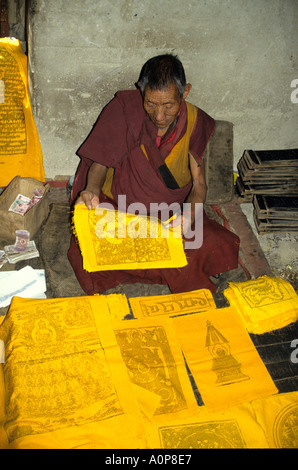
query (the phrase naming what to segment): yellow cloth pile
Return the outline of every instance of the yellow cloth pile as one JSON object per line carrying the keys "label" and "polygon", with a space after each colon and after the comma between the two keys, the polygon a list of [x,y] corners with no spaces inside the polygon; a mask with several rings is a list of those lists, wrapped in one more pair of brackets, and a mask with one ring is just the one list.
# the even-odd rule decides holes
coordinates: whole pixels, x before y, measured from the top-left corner
{"label": "yellow cloth pile", "polygon": [[28,83],[27,58],[23,51],[19,40],[11,38],[0,38],[0,153],[0,164],[1,168],[0,177],[0,186],[7,186],[15,176],[30,177],[45,182],[42,153],[41,147],[31,108],[28,91]]}
{"label": "yellow cloth pile", "polygon": [[[104,449],[185,448],[238,448],[297,447],[297,392],[276,395],[276,388],[250,340],[242,321],[234,307],[215,309],[207,291],[203,290],[176,295],[154,297],[150,303],[150,298],[137,298],[135,304],[144,314],[137,319],[120,320],[128,317],[130,310],[126,296],[117,294],[53,299],[25,299],[14,297],[9,310],[0,328],[0,339],[5,345],[5,362],[0,365],[0,448],[100,448]],[[185,361],[206,404],[198,407]]]}
{"label": "yellow cloth pile", "polygon": [[247,329],[250,333],[261,334],[277,329],[282,328],[298,319],[298,297],[292,286],[285,280],[264,275],[255,279],[240,283],[229,283],[229,287],[223,291],[231,306],[234,306],[243,320]]}
{"label": "yellow cloth pile", "polygon": [[96,209],[88,210],[86,206],[82,204],[75,205],[73,221],[74,229],[83,258],[83,268],[89,272],[109,270],[117,270],[180,267],[187,265],[187,261],[184,251],[180,225],[172,229],[168,229],[159,220],[145,216],[125,213],[110,209]]}
{"label": "yellow cloth pile", "polygon": [[[2,384],[1,397],[5,396],[5,416],[3,416],[3,401],[0,408],[2,420],[2,447],[8,444],[3,437],[4,428],[10,448],[114,448],[120,445],[124,448],[145,447],[143,425],[134,392],[114,336],[105,320],[110,309],[107,297],[101,296],[89,297],[33,300],[14,297],[5,319],[0,328],[0,338],[5,344],[5,361],[3,365],[5,392]],[[119,297],[119,304],[123,303],[123,298]]]}

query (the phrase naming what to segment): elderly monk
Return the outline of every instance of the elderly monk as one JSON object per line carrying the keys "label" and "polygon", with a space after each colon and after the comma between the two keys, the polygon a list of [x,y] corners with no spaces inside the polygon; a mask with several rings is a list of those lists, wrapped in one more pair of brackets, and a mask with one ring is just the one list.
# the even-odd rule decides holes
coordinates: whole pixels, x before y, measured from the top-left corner
{"label": "elderly monk", "polygon": [[[84,203],[89,209],[107,201],[117,207],[119,196],[125,195],[127,208],[132,203],[142,203],[149,211],[151,203],[165,203],[170,205],[174,203],[192,208],[187,215],[183,214],[180,218],[181,223],[194,223],[196,203],[204,203],[207,191],[204,167],[204,154],[215,129],[215,121],[202,110],[186,101],[192,86],[186,82],[183,66],[177,57],[170,55],[162,55],[152,58],[143,65],[136,90],[118,91],[112,100],[103,110],[89,135],[77,152],[81,159],[76,174],[69,203]],[[196,249],[185,249],[188,264],[182,268],[100,271],[91,273],[83,270],[81,253],[74,237],[72,238],[68,256],[75,273],[84,291],[89,295],[100,293],[121,283],[144,283],[167,284],[172,293],[183,292],[207,287],[213,293],[217,288],[209,278],[238,267],[239,238],[216,222],[207,218],[204,211],[203,218],[203,245]]]}

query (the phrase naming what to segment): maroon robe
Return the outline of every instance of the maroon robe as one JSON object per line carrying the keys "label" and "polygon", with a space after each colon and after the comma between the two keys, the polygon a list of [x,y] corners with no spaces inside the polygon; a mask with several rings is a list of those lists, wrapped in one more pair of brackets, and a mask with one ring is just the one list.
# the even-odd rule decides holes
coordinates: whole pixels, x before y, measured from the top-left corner
{"label": "maroon robe", "polygon": [[[72,204],[80,191],[85,188],[88,171],[93,161],[115,169],[112,186],[113,203],[116,207],[118,195],[125,195],[127,206],[135,202],[143,203],[148,210],[151,203],[176,203],[183,204],[192,186],[191,181],[181,188],[168,189],[157,169],[158,165],[166,159],[174,145],[183,138],[188,124],[186,103],[183,102],[173,138],[158,148],[156,142],[157,130],[143,109],[142,97],[138,90],[118,92],[115,97],[104,109],[87,139],[78,150],[81,161],[77,170],[70,200]],[[236,268],[238,264],[239,238],[216,222],[209,219],[204,212],[203,243],[202,248],[185,250],[188,261],[187,267],[179,268],[132,270],[102,271],[90,273],[83,269],[81,253],[73,236],[68,256],[81,286],[88,295],[104,291],[121,283],[132,283],[137,282],[167,284],[173,293],[208,288],[213,292],[217,289],[208,277]],[[189,142],[189,149],[199,165],[201,164],[207,145],[215,129],[215,121],[203,111],[197,108],[197,116]],[[112,201],[101,193],[101,201]],[[146,150],[146,156],[141,146]]]}

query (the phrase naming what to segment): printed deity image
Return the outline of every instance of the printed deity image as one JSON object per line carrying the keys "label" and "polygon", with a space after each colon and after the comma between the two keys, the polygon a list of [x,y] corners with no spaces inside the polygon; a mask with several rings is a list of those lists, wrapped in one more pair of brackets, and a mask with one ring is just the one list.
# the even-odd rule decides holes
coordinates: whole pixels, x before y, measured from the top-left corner
{"label": "printed deity image", "polygon": [[[72,311],[65,300],[57,304],[48,304],[43,306],[35,305],[28,314],[24,315],[21,322],[24,326],[24,333],[25,345],[21,349],[8,347],[8,352],[13,359],[9,364],[5,364],[5,372],[8,379],[8,386],[13,379],[15,389],[20,390],[23,398],[20,403],[15,395],[8,395],[8,403],[7,412],[12,418],[7,430],[10,441],[28,434],[43,433],[66,427],[72,423],[79,425],[122,412],[108,371],[104,354],[97,336],[92,314],[87,315],[86,304],[75,300],[78,314],[76,331],[69,335],[66,326],[72,324]],[[99,406],[95,417],[93,407],[95,403],[102,405],[102,414],[99,413]],[[84,331],[88,332],[88,341],[83,341]],[[25,352],[28,361],[20,361]],[[86,385],[93,379],[93,388]],[[71,354],[74,349],[81,354]],[[69,372],[65,375],[65,366]],[[21,414],[18,418],[17,408]],[[99,383],[99,372],[101,379]]]}
{"label": "printed deity image", "polygon": [[139,215],[134,215],[106,209],[103,214],[98,214],[96,210],[88,210],[86,206],[77,203],[74,212],[74,231],[78,241],[82,255],[84,267],[88,272],[117,269],[141,269],[171,267],[182,267],[188,263],[184,252],[181,232],[181,228],[168,229],[157,219]]}
{"label": "printed deity image", "polygon": [[[76,445],[76,432],[87,433],[82,442],[89,442],[91,436],[94,441],[113,448],[120,439],[118,429],[125,434],[124,440],[131,447],[137,438],[138,415],[125,368],[116,344],[102,347],[107,337],[98,335],[104,330],[93,313],[100,311],[104,314],[109,309],[107,299],[98,296],[93,298],[72,298],[33,300],[14,297],[10,310],[1,326],[1,340],[5,343],[7,360],[2,367],[6,386],[6,415],[10,417],[5,423],[5,431],[10,445],[23,448],[30,447],[60,447],[72,441]],[[105,421],[104,426],[98,426],[101,421]]]}
{"label": "printed deity image", "polygon": [[164,328],[156,326],[143,328],[116,331],[116,338],[121,350],[122,356],[127,367],[132,382],[145,388],[161,397],[160,402],[155,414],[161,414],[179,411],[185,409],[187,405],[179,379],[177,368]]}

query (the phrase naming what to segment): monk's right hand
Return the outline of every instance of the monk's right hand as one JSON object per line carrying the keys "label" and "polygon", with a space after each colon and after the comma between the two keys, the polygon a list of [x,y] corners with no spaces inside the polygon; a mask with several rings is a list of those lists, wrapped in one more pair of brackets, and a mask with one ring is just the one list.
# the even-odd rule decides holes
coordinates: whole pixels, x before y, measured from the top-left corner
{"label": "monk's right hand", "polygon": [[87,208],[91,210],[94,206],[95,209],[99,204],[99,196],[92,192],[87,190],[82,190],[84,191],[81,191],[78,198],[77,199],[75,204],[85,204]]}

